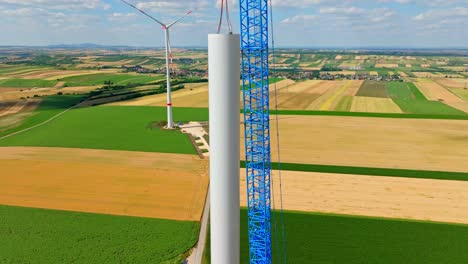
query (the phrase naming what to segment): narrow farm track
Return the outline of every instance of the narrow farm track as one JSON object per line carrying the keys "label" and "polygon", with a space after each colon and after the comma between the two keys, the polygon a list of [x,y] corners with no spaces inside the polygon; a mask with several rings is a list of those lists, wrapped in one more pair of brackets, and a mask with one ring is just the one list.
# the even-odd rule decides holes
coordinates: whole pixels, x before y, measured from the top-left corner
{"label": "narrow farm track", "polygon": [[45,121],[41,123],[28,128],[6,135],[2,137],[0,137],[0,140],[2,140],[18,134],[23,133],[46,124],[49,123],[60,116],[64,114],[70,110],[77,107],[81,105],[81,103],[80,103],[65,110],[52,117]]}

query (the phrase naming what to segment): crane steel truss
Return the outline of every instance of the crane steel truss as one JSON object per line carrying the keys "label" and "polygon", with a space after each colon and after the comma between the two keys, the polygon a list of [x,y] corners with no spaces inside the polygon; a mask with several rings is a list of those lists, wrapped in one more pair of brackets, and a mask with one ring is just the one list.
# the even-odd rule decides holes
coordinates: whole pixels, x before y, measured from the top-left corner
{"label": "crane steel truss", "polygon": [[240,0],[240,11],[242,63],[243,100],[245,143],[247,181],[248,209],[249,251],[251,264],[262,264],[271,263],[271,234],[270,181],[271,170],[270,149],[269,98],[269,80],[268,21],[268,0]]}

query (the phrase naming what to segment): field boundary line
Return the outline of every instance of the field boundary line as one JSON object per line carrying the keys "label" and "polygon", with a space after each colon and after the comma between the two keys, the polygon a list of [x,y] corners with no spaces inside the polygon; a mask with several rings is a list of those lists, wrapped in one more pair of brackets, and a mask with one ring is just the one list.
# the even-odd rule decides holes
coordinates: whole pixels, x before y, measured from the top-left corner
{"label": "field boundary line", "polygon": [[[447,180],[464,181],[468,181],[468,172],[460,172],[438,171],[407,169],[385,168],[360,167],[356,166],[325,165],[311,164],[287,163],[281,162],[281,169],[284,171],[291,171],[310,172],[325,173],[346,174],[370,176],[398,177],[407,178],[424,179]],[[272,169],[275,170],[279,167],[276,162],[272,162]],[[241,168],[245,168],[245,161],[241,161]]]}
{"label": "field boundary line", "polygon": [[50,122],[74,108],[75,108],[82,104],[80,103],[67,109],[59,113],[45,121],[41,123],[28,128],[22,129],[24,130],[17,131],[11,134],[10,134],[0,137],[0,140],[22,133],[33,129],[40,126],[44,125]]}

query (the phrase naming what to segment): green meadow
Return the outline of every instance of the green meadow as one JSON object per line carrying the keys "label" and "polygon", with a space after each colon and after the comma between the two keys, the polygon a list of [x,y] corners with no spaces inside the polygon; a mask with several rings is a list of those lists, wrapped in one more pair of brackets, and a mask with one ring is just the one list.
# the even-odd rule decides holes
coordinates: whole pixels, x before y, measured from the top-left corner
{"label": "green meadow", "polygon": [[118,216],[61,211],[17,207],[5,206],[0,205],[0,263],[94,263],[98,264],[110,263],[165,263],[169,264],[181,263],[183,256],[198,240],[199,222],[188,222],[158,219]]}
{"label": "green meadow", "polygon": [[[170,131],[157,128],[151,128],[152,124],[166,119],[166,107],[105,106],[99,107],[77,108],[69,111],[51,122],[20,134],[0,140],[0,146],[30,146],[84,148],[114,150],[122,150],[173,153],[197,154],[188,136],[176,131]],[[208,121],[208,109],[184,108],[175,108],[173,113],[176,122],[183,121]]]}

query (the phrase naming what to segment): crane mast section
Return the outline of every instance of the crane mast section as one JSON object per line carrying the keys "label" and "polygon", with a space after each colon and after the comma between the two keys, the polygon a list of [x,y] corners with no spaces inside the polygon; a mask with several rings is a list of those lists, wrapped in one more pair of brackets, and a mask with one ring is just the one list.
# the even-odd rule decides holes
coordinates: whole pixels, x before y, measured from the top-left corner
{"label": "crane mast section", "polygon": [[271,264],[271,211],[270,186],[271,166],[270,133],[269,87],[268,12],[268,0],[240,0],[240,22],[242,61],[241,72],[243,88],[243,103],[246,163],[248,210],[249,252],[250,264]]}

